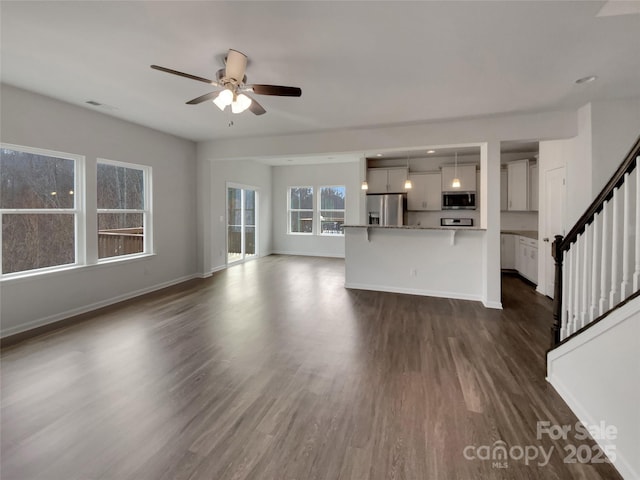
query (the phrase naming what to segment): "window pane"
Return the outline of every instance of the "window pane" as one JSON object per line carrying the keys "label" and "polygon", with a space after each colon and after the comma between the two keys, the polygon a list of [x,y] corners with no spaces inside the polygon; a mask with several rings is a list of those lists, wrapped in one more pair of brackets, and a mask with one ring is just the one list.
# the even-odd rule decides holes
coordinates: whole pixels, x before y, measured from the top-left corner
{"label": "window pane", "polygon": [[245,227],[245,255],[255,255],[256,251],[255,250],[255,236],[256,234],[255,227]]}
{"label": "window pane", "polygon": [[307,212],[290,212],[290,233],[312,233],[313,217],[313,211]]}
{"label": "window pane", "polygon": [[229,225],[241,225],[241,201],[242,189],[229,187],[228,190],[228,221]]}
{"label": "window pane", "polygon": [[313,189],[310,187],[294,187],[290,189],[290,209],[313,209]]}
{"label": "window pane", "polygon": [[75,260],[75,219],[73,214],[3,214],[2,219],[2,273],[6,274],[60,265],[73,264]]}
{"label": "window pane", "polygon": [[344,215],[344,211],[321,211],[321,234],[343,234]]}
{"label": "window pane", "polygon": [[345,210],[345,187],[340,186],[338,187],[322,187],[320,192],[321,196],[321,209],[338,209]]}
{"label": "window pane", "polygon": [[144,209],[144,172],[139,169],[129,168],[103,163],[97,163],[97,208],[102,209]]}
{"label": "window pane", "polygon": [[255,190],[245,190],[245,225],[255,225]]}
{"label": "window pane", "polygon": [[105,258],[144,252],[143,213],[98,213],[98,258]]}
{"label": "window pane", "polygon": [[74,208],[74,186],[75,162],[71,160],[17,151],[9,149],[0,149],[0,208]]}

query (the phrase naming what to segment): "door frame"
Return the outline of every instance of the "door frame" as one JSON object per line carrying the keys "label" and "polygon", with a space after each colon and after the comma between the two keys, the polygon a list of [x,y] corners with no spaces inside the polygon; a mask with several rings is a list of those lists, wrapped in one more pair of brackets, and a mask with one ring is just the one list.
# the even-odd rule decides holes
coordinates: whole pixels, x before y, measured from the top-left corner
{"label": "door frame", "polygon": [[[544,242],[543,250],[539,249],[539,260],[538,270],[543,272],[544,277],[544,290],[539,288],[538,291],[548,297],[553,298],[554,293],[548,282],[549,275],[555,272],[548,272],[549,267],[555,270],[554,262],[551,258],[551,247],[554,240],[553,235],[560,234],[565,236],[566,230],[567,188],[566,182],[567,174],[567,169],[566,165],[556,165],[551,168],[545,170],[542,177],[544,185],[544,197],[541,199],[544,204],[544,216],[539,223],[545,229],[539,237],[548,238],[548,243]],[[549,206],[547,205],[548,193],[548,185],[547,180],[549,173],[562,170],[563,182],[561,194],[562,200],[561,218],[562,228],[562,232],[548,232]],[[540,255],[541,251],[546,251],[544,255]],[[538,282],[540,287],[542,282]]]}
{"label": "door frame", "polygon": [[[225,224],[224,228],[225,238],[225,265],[227,266],[239,264],[259,258],[259,207],[260,189],[256,186],[227,181],[225,187]],[[229,188],[241,189],[243,192],[241,198],[242,210],[244,214],[244,208],[245,190],[253,190],[255,193],[255,241],[255,255],[247,259],[244,247],[243,248],[242,259],[229,263],[229,229],[229,203],[228,192]],[[242,230],[244,230],[244,215],[242,215]],[[242,236],[242,241],[244,245],[244,236]]]}

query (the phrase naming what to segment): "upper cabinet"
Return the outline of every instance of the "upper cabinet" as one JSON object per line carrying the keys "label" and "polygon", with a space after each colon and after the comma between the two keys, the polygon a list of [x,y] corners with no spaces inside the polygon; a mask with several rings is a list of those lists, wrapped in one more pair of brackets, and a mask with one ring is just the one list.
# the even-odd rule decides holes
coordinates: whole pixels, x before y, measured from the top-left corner
{"label": "upper cabinet", "polygon": [[367,171],[368,194],[377,193],[401,193],[405,191],[404,185],[407,178],[408,169],[404,168],[372,168]]}
{"label": "upper cabinet", "polygon": [[539,184],[538,167],[537,163],[532,163],[527,159],[508,162],[506,170],[501,170],[501,210],[518,211],[538,211],[538,194]]}
{"label": "upper cabinet", "polygon": [[441,188],[443,192],[476,192],[476,165],[457,165],[457,176],[460,181],[460,187],[456,188],[452,187],[452,182],[456,175],[456,166],[443,166],[441,170],[442,174],[441,179]]}
{"label": "upper cabinet", "polygon": [[437,211],[441,210],[441,173],[420,173],[410,174],[409,177],[412,183],[412,188],[408,190],[407,197],[408,210],[419,211]]}
{"label": "upper cabinet", "polygon": [[507,164],[507,168],[508,184],[507,188],[508,202],[507,209],[511,211],[525,211],[529,210],[529,160],[525,159],[511,162]]}

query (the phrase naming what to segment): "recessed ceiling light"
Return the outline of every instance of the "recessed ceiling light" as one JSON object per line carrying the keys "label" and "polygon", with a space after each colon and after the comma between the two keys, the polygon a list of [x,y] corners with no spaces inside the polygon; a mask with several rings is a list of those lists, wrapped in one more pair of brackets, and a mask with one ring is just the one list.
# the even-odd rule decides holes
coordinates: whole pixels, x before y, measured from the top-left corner
{"label": "recessed ceiling light", "polygon": [[377,157],[381,157],[384,156],[380,153],[376,154]]}
{"label": "recessed ceiling light", "polygon": [[427,154],[431,154],[435,153],[435,150],[429,150],[428,149]]}
{"label": "recessed ceiling light", "polygon": [[592,76],[587,76],[579,79],[574,82],[577,84],[581,84],[590,83],[596,80],[598,77],[594,75],[590,75]]}

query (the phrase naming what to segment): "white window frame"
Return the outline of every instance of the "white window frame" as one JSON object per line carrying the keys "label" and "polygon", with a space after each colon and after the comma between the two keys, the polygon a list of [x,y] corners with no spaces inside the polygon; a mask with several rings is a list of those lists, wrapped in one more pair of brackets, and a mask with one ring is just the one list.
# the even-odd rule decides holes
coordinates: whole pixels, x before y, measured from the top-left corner
{"label": "white window frame", "polygon": [[2,241],[2,220],[3,214],[68,214],[74,216],[74,233],[75,261],[71,263],[9,273],[0,273],[1,280],[25,277],[45,273],[69,269],[86,263],[86,225],[84,188],[85,184],[85,156],[46,149],[37,148],[5,143],[0,143],[0,148],[7,149],[38,155],[70,160],[74,161],[74,208],[0,208],[0,272],[2,267],[3,246]]}
{"label": "white window frame", "polygon": [[[322,233],[322,218],[321,211],[342,212],[344,217],[346,221],[346,195],[347,190],[345,185],[323,185],[318,187],[317,209],[318,229],[318,236],[337,237],[344,236],[344,228],[342,233]],[[321,201],[322,197],[322,188],[343,188],[345,193],[345,209],[322,209],[322,205]]]}
{"label": "white window frame", "polygon": [[[297,189],[304,188],[311,189],[312,195],[314,198],[316,194],[315,187],[310,185],[296,185],[292,186],[288,186],[286,198],[287,202],[287,235],[296,235],[307,236],[314,235],[316,231],[316,222],[315,201],[312,202],[312,209],[295,209],[291,208],[291,193],[292,189]],[[312,232],[291,232],[291,212],[310,212],[312,220]]]}
{"label": "white window frame", "polygon": [[[139,213],[143,214],[143,251],[130,254],[120,255],[102,258],[97,258],[98,264],[114,262],[145,256],[153,253],[153,227],[152,204],[152,167],[144,165],[127,162],[117,161],[104,158],[97,158],[96,165],[96,183],[98,164],[104,164],[131,169],[141,170],[143,173],[143,194],[144,209],[96,209],[96,225],[98,215],[105,213]],[[95,256],[98,257],[98,251]]]}

